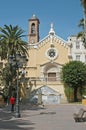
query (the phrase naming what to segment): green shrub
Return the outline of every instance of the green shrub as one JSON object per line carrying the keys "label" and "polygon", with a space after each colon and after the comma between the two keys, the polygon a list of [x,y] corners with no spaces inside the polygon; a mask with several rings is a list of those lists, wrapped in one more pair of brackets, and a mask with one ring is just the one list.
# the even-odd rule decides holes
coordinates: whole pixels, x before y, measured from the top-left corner
{"label": "green shrub", "polygon": [[65,88],[65,92],[68,102],[73,102],[74,100],[74,92],[73,88],[69,87],[66,86]]}

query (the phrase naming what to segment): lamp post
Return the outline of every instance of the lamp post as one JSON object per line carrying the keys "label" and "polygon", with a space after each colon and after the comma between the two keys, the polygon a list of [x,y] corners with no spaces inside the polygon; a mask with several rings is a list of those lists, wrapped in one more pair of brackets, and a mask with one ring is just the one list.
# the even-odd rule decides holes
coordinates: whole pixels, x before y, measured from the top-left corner
{"label": "lamp post", "polygon": [[16,86],[17,84],[16,89],[16,111],[15,115],[17,118],[21,117],[20,113],[19,102],[19,68],[24,68],[22,67],[26,64],[27,60],[25,55],[21,55],[20,53],[15,55],[11,55],[8,57],[8,61],[11,65],[12,63],[12,66],[15,66],[17,75],[17,82]]}

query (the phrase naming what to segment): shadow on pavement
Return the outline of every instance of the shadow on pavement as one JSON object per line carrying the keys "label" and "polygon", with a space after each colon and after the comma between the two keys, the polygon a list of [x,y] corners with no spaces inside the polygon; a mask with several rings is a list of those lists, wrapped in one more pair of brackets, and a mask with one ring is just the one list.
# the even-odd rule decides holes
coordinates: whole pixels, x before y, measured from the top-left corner
{"label": "shadow on pavement", "polygon": [[9,120],[11,121],[7,120],[0,120],[0,130],[35,130],[33,129],[35,128],[30,126],[35,124],[30,122],[31,121],[25,122],[27,121],[23,121],[20,119],[18,120],[11,120],[13,121]]}
{"label": "shadow on pavement", "polygon": [[27,103],[23,104],[20,104],[20,109],[23,110],[37,110],[42,109],[46,109],[44,106],[40,105],[34,105]]}

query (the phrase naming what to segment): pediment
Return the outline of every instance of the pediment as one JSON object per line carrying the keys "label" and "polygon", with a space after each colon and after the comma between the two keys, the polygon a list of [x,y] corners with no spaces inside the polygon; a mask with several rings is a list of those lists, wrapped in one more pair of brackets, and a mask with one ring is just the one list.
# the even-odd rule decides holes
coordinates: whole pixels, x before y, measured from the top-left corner
{"label": "pediment", "polygon": [[[32,44],[29,49],[29,53],[33,58],[33,55],[35,59],[34,62],[35,66],[37,61],[38,63],[38,64],[42,65],[48,62],[54,63],[52,62],[56,61],[55,62],[60,64],[64,64],[64,63],[69,61],[68,56],[69,45],[68,45],[67,41],[64,40],[58,36],[54,34],[55,35],[50,35],[50,34],[48,35],[43,39],[37,43],[33,44],[35,45]],[[31,62],[32,64],[32,61]]]}
{"label": "pediment", "polygon": [[33,47],[31,48],[33,48],[37,49],[42,47],[46,45],[46,44],[50,44],[50,47],[52,43],[52,45],[59,44],[65,47],[68,47],[68,45],[67,41],[66,41],[60,37],[56,35],[50,36],[52,35],[48,35],[45,37],[37,43],[28,45]]}

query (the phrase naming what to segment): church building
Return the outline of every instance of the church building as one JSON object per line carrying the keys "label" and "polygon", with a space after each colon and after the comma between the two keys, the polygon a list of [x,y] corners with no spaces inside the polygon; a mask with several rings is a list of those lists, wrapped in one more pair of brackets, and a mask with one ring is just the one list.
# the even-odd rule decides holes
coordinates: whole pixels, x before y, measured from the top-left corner
{"label": "church building", "polygon": [[[28,49],[29,59],[26,66],[22,72],[24,73],[25,77],[21,79],[21,91],[22,97],[25,97],[35,100],[37,99],[37,101],[39,104],[43,102],[45,104],[56,104],[63,103],[67,102],[67,101],[64,90],[64,86],[61,80],[61,74],[62,66],[72,60],[72,61],[75,60],[80,61],[86,63],[86,49],[81,38],[77,38],[77,36],[75,35],[69,36],[67,41],[66,41],[57,35],[56,35],[53,24],[51,24],[49,31],[49,32],[46,37],[44,37],[41,41],[40,39],[39,28],[40,22],[38,18],[34,15],[29,19],[29,20],[28,42]],[[1,61],[1,57],[0,59],[0,68],[1,70],[5,63],[5,62]],[[1,89],[5,86],[2,86],[2,82],[0,79],[0,87]]]}
{"label": "church building", "polygon": [[40,103],[40,99],[39,101],[40,98],[42,102],[46,104],[56,104],[61,103],[66,101],[66,97],[64,91],[64,86],[61,80],[61,76],[60,78],[61,73],[61,69],[64,64],[69,62],[71,60],[70,47],[67,41],[66,41],[57,35],[56,36],[55,31],[53,25],[54,24],[51,24],[50,29],[48,35],[41,40],[39,40],[40,35],[39,32],[39,26],[40,22],[38,18],[34,15],[29,20],[28,45],[29,60],[26,68],[28,81],[27,88],[28,88],[26,91],[28,97],[28,93],[30,90],[35,92],[34,94],[34,98],[38,98],[38,102]]}

